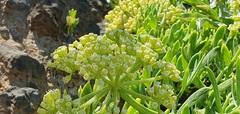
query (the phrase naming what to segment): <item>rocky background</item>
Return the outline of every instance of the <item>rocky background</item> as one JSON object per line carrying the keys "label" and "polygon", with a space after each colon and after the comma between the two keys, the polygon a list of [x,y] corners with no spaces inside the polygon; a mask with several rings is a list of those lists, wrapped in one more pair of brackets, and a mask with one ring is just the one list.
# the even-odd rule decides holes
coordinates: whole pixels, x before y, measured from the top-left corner
{"label": "rocky background", "polygon": [[55,49],[61,45],[67,45],[67,37],[66,33],[67,29],[66,24],[66,16],[68,15],[68,11],[73,8],[73,9],[77,10],[77,15],[80,21],[74,33],[74,38],[77,39],[81,36],[91,32],[93,33],[100,34],[104,33],[104,24],[103,20],[104,16],[110,9],[105,0],[0,0],[0,114],[34,114],[39,106],[43,96],[49,89],[58,88],[67,88],[68,92],[74,96],[80,84],[81,85],[85,83],[79,76],[73,77],[73,80],[67,85],[63,85],[61,79],[66,73],[52,69],[48,69],[46,66],[47,62],[51,59],[50,55]]}

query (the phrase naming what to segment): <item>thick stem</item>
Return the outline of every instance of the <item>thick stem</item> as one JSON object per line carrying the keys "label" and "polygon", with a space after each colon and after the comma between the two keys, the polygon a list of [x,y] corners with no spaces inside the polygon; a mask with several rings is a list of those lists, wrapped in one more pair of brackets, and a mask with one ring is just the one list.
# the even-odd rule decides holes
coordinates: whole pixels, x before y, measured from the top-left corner
{"label": "thick stem", "polygon": [[119,82],[120,75],[116,75],[115,80],[114,79],[115,84],[118,84]]}
{"label": "thick stem", "polygon": [[130,90],[123,87],[118,88],[121,89],[118,91],[121,91],[126,94],[129,94],[133,96],[141,99],[142,100],[150,101],[154,101],[154,99],[152,99],[152,98],[138,93]]}
{"label": "thick stem", "polygon": [[104,81],[103,82],[110,86],[114,87],[114,84],[107,79],[103,76],[100,78]]}
{"label": "thick stem", "polygon": [[82,109],[90,105],[95,101],[97,101],[98,97],[96,96],[93,97],[89,100],[80,106],[79,109]]}
{"label": "thick stem", "polygon": [[140,112],[138,113],[147,114],[159,114],[157,112],[147,108],[142,105],[138,103],[131,97],[122,91],[120,91],[122,89],[119,90],[120,92],[121,98],[122,98],[134,108]]}
{"label": "thick stem", "polygon": [[[82,104],[79,108],[82,109],[90,105],[94,102],[102,98],[99,97],[103,97],[110,89],[113,89],[109,86],[107,87],[106,87],[98,91],[94,92],[91,93],[81,98],[80,97],[80,102],[83,100],[88,100],[88,101]],[[93,94],[94,93],[96,94]],[[89,99],[90,98],[92,99]]]}
{"label": "thick stem", "polygon": [[118,101],[118,95],[119,93],[117,88],[115,88],[112,90],[113,94],[112,92],[113,97],[114,107],[117,107]]}
{"label": "thick stem", "polygon": [[123,81],[122,85],[135,85],[139,84],[148,83],[159,80],[160,80],[163,78],[160,76],[157,77],[149,78],[148,79],[136,80],[124,82]]}
{"label": "thick stem", "polygon": [[139,68],[143,66],[142,61],[140,59],[136,59],[138,60],[135,60],[135,62],[131,67],[127,69],[127,73],[133,73],[138,70],[139,70]]}
{"label": "thick stem", "polygon": [[[127,69],[126,74],[131,73],[133,73],[137,71],[138,69],[139,71],[139,68],[143,66],[142,61],[140,59],[136,59],[138,60],[135,60],[134,64],[129,68]],[[118,82],[121,83],[125,80],[123,79],[126,79],[127,75],[125,75],[121,77]]]}
{"label": "thick stem", "polygon": [[107,86],[105,87],[104,88],[97,91],[91,93],[87,95],[80,98],[80,101],[84,101],[89,99],[93,97],[93,96],[97,96],[100,95],[101,96],[105,94],[113,88],[111,86]]}

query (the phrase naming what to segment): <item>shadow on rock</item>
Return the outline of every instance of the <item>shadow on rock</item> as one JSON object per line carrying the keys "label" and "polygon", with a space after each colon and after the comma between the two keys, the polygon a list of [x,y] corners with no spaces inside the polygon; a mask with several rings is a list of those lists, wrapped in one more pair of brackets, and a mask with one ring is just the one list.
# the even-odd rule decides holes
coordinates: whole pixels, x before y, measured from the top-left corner
{"label": "shadow on rock", "polygon": [[42,100],[42,98],[40,95],[39,91],[36,89],[26,87],[20,88],[15,86],[9,88],[0,95],[0,113],[3,114],[32,114],[36,113],[36,111],[40,104]]}

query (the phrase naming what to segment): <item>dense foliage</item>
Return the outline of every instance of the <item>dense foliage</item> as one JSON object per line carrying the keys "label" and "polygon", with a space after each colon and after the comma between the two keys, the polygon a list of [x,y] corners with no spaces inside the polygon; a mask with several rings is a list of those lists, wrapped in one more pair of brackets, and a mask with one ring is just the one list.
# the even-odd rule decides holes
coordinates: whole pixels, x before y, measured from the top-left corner
{"label": "dense foliage", "polygon": [[[52,54],[54,61],[49,63],[49,67],[54,67],[70,74],[62,79],[66,83],[70,81],[73,74],[77,72],[88,82],[84,86],[79,88],[77,99],[72,99],[65,90],[62,96],[60,90],[50,90],[44,97],[41,106],[38,110],[38,114],[53,113],[73,114],[78,113],[100,113],[98,114],[113,113],[131,114],[138,113],[150,114],[165,113],[181,113],[185,114],[196,113],[235,113],[240,111],[240,51],[239,47],[240,11],[240,0],[155,0],[119,0],[112,10],[106,15],[107,25],[107,32],[102,37],[91,33],[81,37],[76,41],[66,46],[62,46],[57,49]],[[94,80],[95,84],[90,84],[90,80]]]}

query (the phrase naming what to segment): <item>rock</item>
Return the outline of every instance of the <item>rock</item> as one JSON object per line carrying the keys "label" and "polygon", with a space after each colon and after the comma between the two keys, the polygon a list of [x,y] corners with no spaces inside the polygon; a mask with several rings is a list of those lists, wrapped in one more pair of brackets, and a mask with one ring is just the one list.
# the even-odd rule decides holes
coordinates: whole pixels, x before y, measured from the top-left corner
{"label": "rock", "polygon": [[47,88],[47,80],[44,66],[35,59],[25,53],[14,49],[4,44],[0,43],[0,50],[1,48],[0,55],[0,63],[3,63],[5,69],[2,69],[1,73],[5,73],[5,75],[2,75],[0,81],[0,83],[4,83],[9,82],[9,85],[4,84],[5,87],[3,88],[7,88],[9,86],[28,87],[38,89],[42,92],[45,92]]}
{"label": "rock", "polygon": [[36,111],[39,106],[41,102],[42,98],[40,95],[39,91],[36,89],[25,87],[21,88],[14,86],[15,87],[10,87],[5,91],[1,94],[0,95],[0,113],[7,114],[32,114],[36,113]]}
{"label": "rock", "polygon": [[45,74],[45,70],[43,65],[42,65],[36,60],[25,53],[14,49],[4,44],[0,43],[0,49],[1,49],[0,53],[0,57],[2,61],[2,62],[6,63],[8,67],[9,67],[12,72],[17,73],[23,73],[30,76],[35,77],[33,78],[39,77],[43,77]]}
{"label": "rock", "polygon": [[46,65],[46,61],[50,58],[49,56],[55,49],[61,45],[66,44],[67,38],[66,15],[67,17],[69,9],[73,9],[77,10],[77,16],[80,21],[73,34],[73,40],[77,39],[81,36],[92,32],[98,34],[104,34],[104,27],[103,22],[104,15],[108,12],[110,8],[106,0],[28,0],[0,0],[0,114],[4,113],[5,114],[21,114],[36,113],[36,110],[42,97],[49,88],[63,87],[65,86],[68,91],[71,95],[76,97],[78,88],[80,85],[84,85],[85,83],[81,77],[75,77],[70,81],[68,85],[63,85],[62,80],[59,75],[62,77],[67,75],[58,73],[54,74],[45,71],[44,65]]}
{"label": "rock", "polygon": [[54,38],[58,38],[57,37],[59,33],[58,28],[59,30],[58,24],[56,20],[56,18],[51,10],[47,8],[45,8],[41,5],[38,4],[38,5],[34,7],[30,14],[29,13],[28,19],[30,23],[30,28],[32,31],[36,31],[38,35],[43,36],[50,36]]}
{"label": "rock", "polygon": [[1,34],[3,34],[2,36],[5,40],[12,39],[17,42],[22,43],[24,39],[28,37],[29,33],[33,32],[39,37],[49,36],[56,40],[66,41],[67,36],[66,17],[70,9],[77,9],[77,16],[80,20],[79,24],[75,30],[75,39],[76,39],[83,35],[87,34],[91,32],[98,34],[100,34],[100,30],[97,23],[102,22],[104,16],[110,9],[109,5],[107,4],[105,0],[70,0],[66,2],[65,0],[8,0],[4,0],[0,2],[1,9],[0,12],[0,27],[5,26],[9,31],[4,30]]}
{"label": "rock", "polygon": [[29,30],[28,27],[27,16],[29,13],[30,8],[30,4],[25,0],[4,0],[4,1],[0,3],[1,8],[0,13],[1,14],[0,19],[3,22],[0,24],[0,28],[1,26],[5,26],[9,31],[4,31],[5,33],[3,34],[9,34],[6,36],[10,38],[5,38],[6,40],[11,39],[18,42],[22,42],[23,38],[25,38],[27,35]]}
{"label": "rock", "polygon": [[9,34],[9,30],[4,26],[2,27],[0,27],[0,35],[3,39],[8,40],[10,38]]}
{"label": "rock", "polygon": [[20,11],[25,10],[29,10],[30,8],[30,4],[25,0],[7,0],[6,3],[7,10],[11,10],[9,9],[13,10],[17,10]]}

